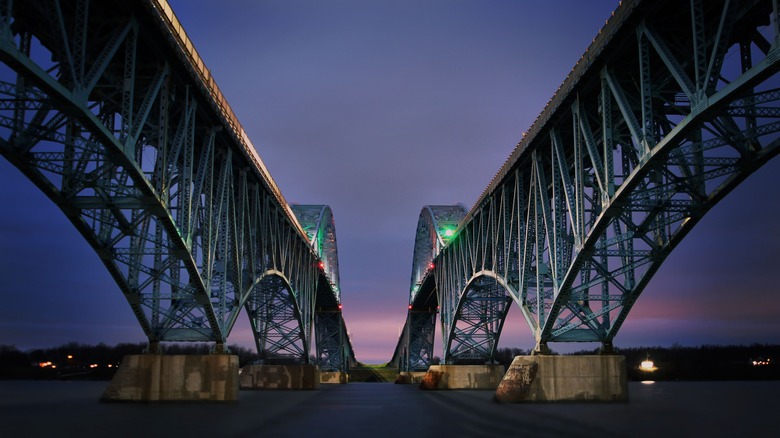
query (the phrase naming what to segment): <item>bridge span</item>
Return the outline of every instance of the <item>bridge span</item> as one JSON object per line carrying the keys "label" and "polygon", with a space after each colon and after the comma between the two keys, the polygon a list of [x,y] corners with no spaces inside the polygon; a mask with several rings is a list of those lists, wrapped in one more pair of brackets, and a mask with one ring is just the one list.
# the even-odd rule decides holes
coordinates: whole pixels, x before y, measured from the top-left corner
{"label": "bridge span", "polygon": [[136,0],[117,2],[78,0],[0,1],[0,7],[0,152],[57,205],[99,256],[132,309],[149,343],[149,352],[160,352],[161,341],[213,341],[215,353],[225,353],[224,344],[243,307],[247,310],[261,356],[268,361],[280,360],[309,364],[311,355],[322,369],[344,372],[354,358],[342,316],[335,229],[332,212],[328,206],[289,206],[166,0]]}
{"label": "bridge span", "polygon": [[622,1],[472,208],[425,206],[418,222],[407,320],[392,359],[405,371],[425,370],[431,365],[436,315],[439,319],[444,364],[492,363],[508,308],[514,301],[535,338],[537,355],[547,353],[552,342],[600,342],[607,353],[636,300],[666,258],[708,211],[753,172],[778,154],[780,142],[780,38],[777,2],[768,0],[730,1]]}

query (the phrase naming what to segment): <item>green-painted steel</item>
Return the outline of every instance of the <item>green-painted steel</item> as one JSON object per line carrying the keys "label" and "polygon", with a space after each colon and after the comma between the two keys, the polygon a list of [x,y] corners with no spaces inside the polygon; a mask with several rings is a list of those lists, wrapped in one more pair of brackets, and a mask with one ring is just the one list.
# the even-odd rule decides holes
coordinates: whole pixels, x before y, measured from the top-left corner
{"label": "green-painted steel", "polygon": [[[491,361],[485,333],[498,340],[503,300],[510,299],[518,305],[535,338],[538,352],[546,352],[548,342],[601,342],[608,350],[639,295],[669,254],[705,214],[732,189],[780,152],[780,37],[777,1],[767,0],[729,1],[659,1],[623,0],[454,233],[430,260],[430,270],[413,278],[412,305],[440,305],[445,363],[456,363],[467,349],[480,360]],[[395,356],[403,352],[403,335]]]}
{"label": "green-painted steel", "polygon": [[[37,185],[67,216],[100,257],[129,303],[153,350],[163,341],[211,341],[221,351],[243,305],[247,308],[261,353],[291,356],[301,362],[308,362],[315,314],[320,309],[336,312],[341,319],[335,234],[307,234],[279,190],[188,37],[165,0],[132,0],[120,2],[78,0],[0,1],[0,153]],[[343,342],[338,348],[351,351]]]}

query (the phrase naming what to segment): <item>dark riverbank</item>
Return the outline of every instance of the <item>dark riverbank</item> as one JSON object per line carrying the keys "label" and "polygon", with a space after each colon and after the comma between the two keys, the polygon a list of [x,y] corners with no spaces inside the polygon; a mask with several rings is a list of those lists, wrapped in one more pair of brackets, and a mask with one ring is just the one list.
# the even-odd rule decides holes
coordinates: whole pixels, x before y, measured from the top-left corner
{"label": "dark riverbank", "polygon": [[[650,347],[616,348],[615,353],[625,356],[629,380],[682,381],[780,380],[780,345],[753,344],[747,345],[684,347]],[[26,351],[21,351],[12,346],[0,346],[0,380],[110,380],[124,355],[142,353],[146,344],[120,344],[116,346],[75,344],[71,343],[59,347]],[[166,354],[209,354],[209,344],[166,345]],[[529,351],[515,348],[507,348],[498,350],[497,361],[507,366],[515,356],[529,354]],[[241,366],[258,359],[258,355],[247,348],[233,345],[230,351],[238,355]],[[653,371],[643,370],[639,364],[648,359],[653,362]],[[576,354],[597,354],[597,351],[584,351]]]}

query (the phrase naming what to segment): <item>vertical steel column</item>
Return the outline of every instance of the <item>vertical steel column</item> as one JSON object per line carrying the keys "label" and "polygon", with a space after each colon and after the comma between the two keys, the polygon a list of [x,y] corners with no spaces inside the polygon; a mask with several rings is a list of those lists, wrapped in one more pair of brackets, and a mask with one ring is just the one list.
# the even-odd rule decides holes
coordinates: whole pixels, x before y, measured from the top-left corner
{"label": "vertical steel column", "polygon": [[348,363],[347,352],[345,347],[346,341],[346,333],[343,332],[341,312],[337,310],[325,311],[327,310],[319,310],[315,312],[314,324],[316,348],[316,362],[322,371],[339,371],[344,372],[348,371]]}
{"label": "vertical steel column", "polygon": [[407,355],[406,360],[402,366],[402,371],[426,371],[432,363],[434,352],[435,327],[436,313],[434,310],[418,310],[410,309],[407,315],[408,339],[407,347],[405,350]]}

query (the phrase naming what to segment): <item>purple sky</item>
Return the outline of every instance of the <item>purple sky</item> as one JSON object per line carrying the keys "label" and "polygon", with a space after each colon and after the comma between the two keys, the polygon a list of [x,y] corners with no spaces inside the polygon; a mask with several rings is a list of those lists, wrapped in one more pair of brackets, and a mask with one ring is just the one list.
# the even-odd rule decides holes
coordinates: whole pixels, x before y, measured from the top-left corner
{"label": "purple sky", "polygon": [[[359,361],[377,363],[389,360],[406,313],[415,229],[421,207],[426,204],[473,204],[617,5],[613,0],[523,2],[506,0],[256,1],[170,0],[173,7],[283,193],[290,203],[330,204],[336,220],[345,317]],[[750,178],[709,213],[673,253],[644,292],[615,340],[616,346],[780,342],[780,296],[777,292],[780,254],[777,189],[780,160],[775,160]],[[69,341],[117,343],[145,340],[126,302],[97,257],[62,214],[6,161],[0,158],[0,298],[0,344],[13,344],[23,349],[58,345]],[[533,348],[533,341],[516,305],[512,307],[499,346]],[[246,318],[242,315],[228,342],[253,346]],[[565,352],[593,346],[552,344],[553,350]]]}

